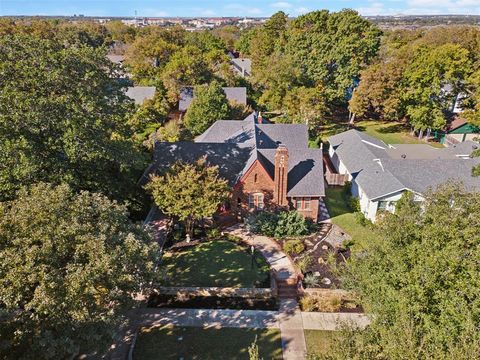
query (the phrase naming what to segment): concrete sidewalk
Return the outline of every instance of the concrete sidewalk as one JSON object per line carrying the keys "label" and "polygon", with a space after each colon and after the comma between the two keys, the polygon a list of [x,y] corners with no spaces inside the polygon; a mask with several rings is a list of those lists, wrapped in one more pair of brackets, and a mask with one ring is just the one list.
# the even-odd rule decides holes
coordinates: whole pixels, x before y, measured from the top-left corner
{"label": "concrete sidewalk", "polygon": [[206,328],[207,327],[254,328],[280,328],[277,311],[249,310],[233,310],[199,309],[166,309],[144,308],[139,311],[137,321],[139,325],[149,326],[156,325],[171,325]]}
{"label": "concrete sidewalk", "polygon": [[306,359],[307,353],[302,316],[296,299],[283,299],[280,303],[279,319],[280,325],[282,345],[283,357],[284,360],[302,360]]}

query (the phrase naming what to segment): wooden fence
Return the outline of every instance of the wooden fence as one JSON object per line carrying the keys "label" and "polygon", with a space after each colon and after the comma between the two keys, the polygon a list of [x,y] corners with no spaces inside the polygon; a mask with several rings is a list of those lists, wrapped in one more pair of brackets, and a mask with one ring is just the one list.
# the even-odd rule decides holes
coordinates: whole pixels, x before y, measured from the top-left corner
{"label": "wooden fence", "polygon": [[347,180],[347,175],[345,174],[329,173],[327,172],[325,176],[326,181],[328,185],[339,186],[343,186]]}

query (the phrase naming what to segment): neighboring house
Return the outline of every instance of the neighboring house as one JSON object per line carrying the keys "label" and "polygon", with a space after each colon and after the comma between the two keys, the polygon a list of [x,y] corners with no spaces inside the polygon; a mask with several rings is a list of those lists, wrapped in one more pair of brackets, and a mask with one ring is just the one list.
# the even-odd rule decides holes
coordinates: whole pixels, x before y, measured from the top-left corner
{"label": "neighboring house", "polygon": [[416,200],[423,201],[422,195],[429,189],[452,180],[463,182],[467,189],[474,191],[480,190],[480,177],[472,177],[472,168],[480,163],[480,158],[470,158],[471,153],[478,148],[479,144],[469,141],[447,148],[438,149],[425,144],[410,144],[388,145],[381,141],[357,130],[350,130],[328,138],[330,145],[329,154],[334,167],[341,174],[346,174],[352,185],[351,190],[353,195],[359,199],[362,213],[369,219],[374,222],[378,211],[387,211],[394,212],[396,203],[406,191],[414,192]]}
{"label": "neighboring house", "polygon": [[467,120],[457,117],[447,126],[446,130],[438,133],[437,137],[441,143],[447,146],[451,146],[465,141],[472,141],[476,138],[480,137],[480,128],[469,123],[468,124]]}
{"label": "neighboring house", "polygon": [[247,77],[251,76],[251,59],[245,58],[233,58],[229,61],[231,61],[233,71],[237,74],[243,77]]}
{"label": "neighboring house", "polygon": [[124,59],[125,61],[125,56],[123,55],[118,55],[110,54],[106,56],[110,61],[114,63],[119,65],[123,65]]}
{"label": "neighboring house", "polygon": [[153,99],[155,94],[156,88],[154,87],[135,86],[133,87],[128,87],[127,92],[126,90],[126,95],[134,101],[136,105],[141,105],[148,99]]}
{"label": "neighboring house", "polygon": [[[247,104],[247,93],[245,87],[222,87],[223,91],[224,91],[228,101],[232,103],[240,104],[245,105]],[[194,87],[183,87],[180,92],[179,105],[179,111],[184,112],[187,110],[194,98]]]}
{"label": "neighboring house", "polygon": [[325,194],[322,157],[322,149],[308,149],[308,128],[302,124],[270,124],[253,114],[243,120],[221,120],[216,122],[204,133],[195,139],[195,142],[156,143],[153,164],[150,172],[162,172],[179,160],[191,162],[205,156],[209,165],[218,165],[220,176],[227,180],[232,189],[230,201],[225,205],[225,209],[236,214],[278,208],[294,208],[307,217],[317,220],[320,201]]}

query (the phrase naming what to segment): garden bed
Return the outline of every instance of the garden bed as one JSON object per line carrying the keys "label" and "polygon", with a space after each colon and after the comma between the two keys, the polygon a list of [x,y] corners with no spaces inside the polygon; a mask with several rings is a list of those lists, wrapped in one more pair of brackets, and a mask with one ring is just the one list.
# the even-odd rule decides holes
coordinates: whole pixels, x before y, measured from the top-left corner
{"label": "garden bed", "polygon": [[221,309],[244,310],[267,310],[278,311],[278,305],[275,298],[263,299],[257,299],[237,297],[202,296],[188,297],[183,297],[175,295],[168,295],[161,294],[157,295],[152,295],[148,302],[148,307],[161,308],[180,308],[203,309]]}

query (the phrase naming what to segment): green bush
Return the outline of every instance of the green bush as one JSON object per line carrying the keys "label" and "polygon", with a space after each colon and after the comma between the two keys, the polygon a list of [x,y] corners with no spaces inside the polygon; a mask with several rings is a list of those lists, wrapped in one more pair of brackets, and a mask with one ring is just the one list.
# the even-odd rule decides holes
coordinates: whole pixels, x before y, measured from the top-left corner
{"label": "green bush", "polygon": [[207,239],[210,240],[215,240],[220,238],[221,234],[220,230],[217,228],[211,228],[207,230]]}
{"label": "green bush", "polygon": [[305,273],[310,265],[311,265],[313,261],[311,257],[312,256],[307,255],[299,259],[295,262],[295,264],[300,271],[300,272]]}
{"label": "green bush", "polygon": [[246,222],[248,230],[253,233],[259,234],[272,237],[275,236],[275,232],[276,226],[278,219],[278,215],[274,213],[268,212],[259,212],[261,213],[253,214],[248,217]]}
{"label": "green bush", "polygon": [[361,211],[360,202],[358,198],[351,196],[349,196],[348,199],[348,207],[354,212],[359,212]]}
{"label": "green bush", "polygon": [[308,227],[307,220],[299,213],[295,210],[290,211],[285,211],[280,213],[278,217],[278,221],[275,228],[274,236],[278,238],[289,236],[298,236],[308,234]]}
{"label": "green bush", "polygon": [[370,220],[366,218],[364,214],[360,212],[356,212],[355,214],[355,218],[357,222],[358,223],[363,226],[365,227],[370,226],[373,224]]}
{"label": "green bush", "polygon": [[308,274],[310,275],[306,275],[304,279],[304,283],[308,289],[309,288],[318,287],[320,282],[319,282],[319,277],[312,274]]}
{"label": "green bush", "polygon": [[301,240],[297,239],[295,240],[290,240],[285,243],[283,249],[285,253],[289,255],[296,254],[300,254],[305,248],[305,246]]}

